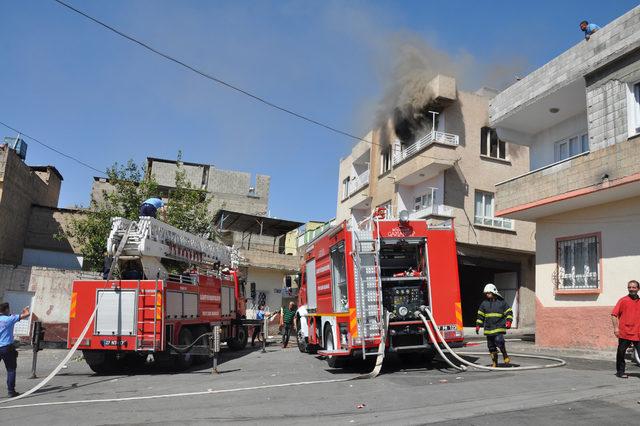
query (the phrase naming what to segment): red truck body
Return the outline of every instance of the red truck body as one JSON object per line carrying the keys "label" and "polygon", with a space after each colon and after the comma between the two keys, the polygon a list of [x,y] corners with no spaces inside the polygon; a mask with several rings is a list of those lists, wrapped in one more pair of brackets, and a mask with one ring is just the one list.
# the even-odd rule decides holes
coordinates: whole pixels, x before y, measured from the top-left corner
{"label": "red truck body", "polygon": [[[245,315],[245,301],[237,273],[232,271],[228,273],[218,272],[173,276],[166,280],[84,280],[74,281],[71,301],[68,336],[68,348],[74,345],[96,309],[96,314],[87,333],[79,345],[91,367],[101,371],[110,368],[115,361],[112,356],[116,354],[118,359],[127,358],[134,360],[152,353],[159,358],[170,356],[171,345],[188,345],[199,336],[210,331],[216,325],[221,326],[221,338],[235,348],[244,347],[247,339],[247,331],[241,320]],[[184,356],[173,354],[184,364]]]}
{"label": "red truck body", "polygon": [[[461,346],[463,341],[461,308],[455,235],[452,224],[448,227],[429,227],[426,220],[403,221],[388,219],[372,221],[370,232],[375,243],[379,263],[376,274],[377,285],[381,285],[382,300],[376,300],[380,319],[384,310],[389,316],[385,345],[387,351],[402,353],[422,352],[428,355],[435,352],[423,322],[413,313],[423,305],[430,308],[445,339],[452,347]],[[357,300],[362,291],[357,288],[362,285],[357,276],[361,266],[357,262],[359,254],[354,239],[360,238],[346,220],[308,244],[304,259],[299,300],[301,319],[299,341],[301,350],[333,355],[330,359],[370,353],[375,354],[379,349],[380,337],[367,339],[360,335],[362,316],[359,311],[365,305]]]}

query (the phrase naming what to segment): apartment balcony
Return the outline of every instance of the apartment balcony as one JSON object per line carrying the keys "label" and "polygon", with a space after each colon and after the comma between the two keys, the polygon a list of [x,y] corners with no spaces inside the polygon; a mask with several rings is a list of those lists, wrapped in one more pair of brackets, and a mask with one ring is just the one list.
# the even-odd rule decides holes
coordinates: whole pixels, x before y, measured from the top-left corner
{"label": "apartment balcony", "polygon": [[520,220],[535,221],[540,218],[569,211],[615,201],[640,195],[640,138],[637,137],[624,142],[591,152],[586,152],[546,166],[500,183],[496,184],[496,198],[497,210],[496,215]]}
{"label": "apartment balcony", "polygon": [[511,231],[514,230],[514,222],[512,219],[499,217],[474,217],[474,224],[479,226],[483,226],[500,229]]}
{"label": "apartment balcony", "polygon": [[369,182],[370,171],[368,170],[361,174],[352,178],[351,179],[345,189],[343,196],[343,201],[345,200],[365,187],[368,186]]}
{"label": "apartment balcony", "polygon": [[398,151],[393,155],[392,160],[394,167],[393,175],[397,184],[408,185],[415,185],[440,173],[454,165],[457,158],[455,149],[459,144],[459,136],[454,134],[433,131],[411,145]]}
{"label": "apartment balcony", "polygon": [[394,166],[408,159],[413,157],[428,147],[436,143],[456,147],[459,145],[459,135],[436,131],[432,131],[411,145],[406,148],[403,148],[398,152],[393,155],[393,164]]}
{"label": "apartment balcony", "polygon": [[444,205],[437,204],[433,204],[416,211],[410,212],[410,219],[414,220],[421,219],[425,219],[433,217],[454,217],[453,210],[451,207]]}

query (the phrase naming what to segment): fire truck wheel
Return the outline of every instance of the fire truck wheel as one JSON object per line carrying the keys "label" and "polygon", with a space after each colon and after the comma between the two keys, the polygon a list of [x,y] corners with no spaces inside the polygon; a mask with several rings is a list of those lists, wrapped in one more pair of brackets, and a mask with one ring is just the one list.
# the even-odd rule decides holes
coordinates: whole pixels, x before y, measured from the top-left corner
{"label": "fire truck wheel", "polygon": [[[327,356],[327,362],[330,368],[343,368],[346,364],[346,357]],[[325,350],[330,351],[335,350],[333,334],[330,326],[327,326],[325,330]]]}
{"label": "fire truck wheel", "polygon": [[83,353],[84,358],[91,370],[98,374],[113,374],[117,372],[118,368],[118,363],[115,351],[106,351],[84,350]]}
{"label": "fire truck wheel", "polygon": [[[192,365],[194,360],[194,356],[187,352],[188,353],[174,355],[174,365],[177,370],[186,370]],[[190,345],[193,341],[193,336],[191,332],[188,328],[183,327],[180,331],[178,341],[178,345],[183,346]]]}
{"label": "fire truck wheel", "polygon": [[[194,363],[198,365],[205,363],[209,360],[209,356],[205,355],[196,355],[192,357],[194,358]],[[194,338],[198,338],[209,331],[206,326],[197,326],[195,330]],[[209,338],[205,337],[201,339],[195,344],[200,345],[206,345]]]}
{"label": "fire truck wheel", "polygon": [[248,332],[246,326],[237,326],[235,330],[235,336],[228,341],[229,347],[234,350],[241,350],[245,348],[247,344],[248,338]]}
{"label": "fire truck wheel", "polygon": [[298,331],[297,335],[296,333],[297,345],[298,347],[300,352],[304,353],[308,353],[309,351],[308,339],[302,335],[300,331]]}

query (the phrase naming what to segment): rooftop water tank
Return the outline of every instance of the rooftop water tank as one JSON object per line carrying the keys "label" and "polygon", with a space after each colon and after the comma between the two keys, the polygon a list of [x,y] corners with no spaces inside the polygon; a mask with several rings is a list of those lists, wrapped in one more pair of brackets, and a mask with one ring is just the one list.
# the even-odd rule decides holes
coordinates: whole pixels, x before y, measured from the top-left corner
{"label": "rooftop water tank", "polygon": [[22,139],[18,137],[4,137],[4,143],[8,145],[11,149],[15,150],[19,157],[24,161],[26,160],[27,147],[27,143]]}

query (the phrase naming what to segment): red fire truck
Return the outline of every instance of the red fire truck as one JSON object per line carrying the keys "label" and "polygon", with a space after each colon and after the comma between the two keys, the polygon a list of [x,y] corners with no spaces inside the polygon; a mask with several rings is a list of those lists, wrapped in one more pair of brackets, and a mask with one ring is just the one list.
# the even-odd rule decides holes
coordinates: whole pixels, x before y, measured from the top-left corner
{"label": "red fire truck", "polygon": [[423,322],[414,314],[423,306],[429,307],[446,341],[452,347],[460,347],[463,343],[462,320],[455,237],[452,221],[429,225],[426,220],[409,220],[408,212],[402,212],[399,219],[385,218],[385,210],[379,210],[369,220],[359,224],[353,218],[329,229],[308,244],[301,269],[299,346],[301,351],[325,355],[331,368],[341,366],[351,357],[384,357],[386,351],[401,354],[419,353],[426,358],[434,357],[435,349]]}
{"label": "red fire truck", "polygon": [[[237,272],[231,266],[231,252],[229,247],[197,237],[150,217],[141,217],[139,221],[131,221],[121,218],[114,218],[107,249],[120,271],[119,279],[97,280],[80,280],[73,283],[68,334],[68,347],[72,348],[95,312],[90,328],[78,346],[91,369],[99,374],[132,368],[144,363],[150,353],[157,362],[183,370],[194,363],[207,361],[209,352],[204,338],[187,353],[179,351],[194,343],[195,339],[211,331],[214,325],[220,325],[222,339],[233,349],[243,349],[247,341],[247,330],[244,320],[245,308],[244,289]],[[192,268],[179,275],[167,273],[166,260],[190,264]]]}

